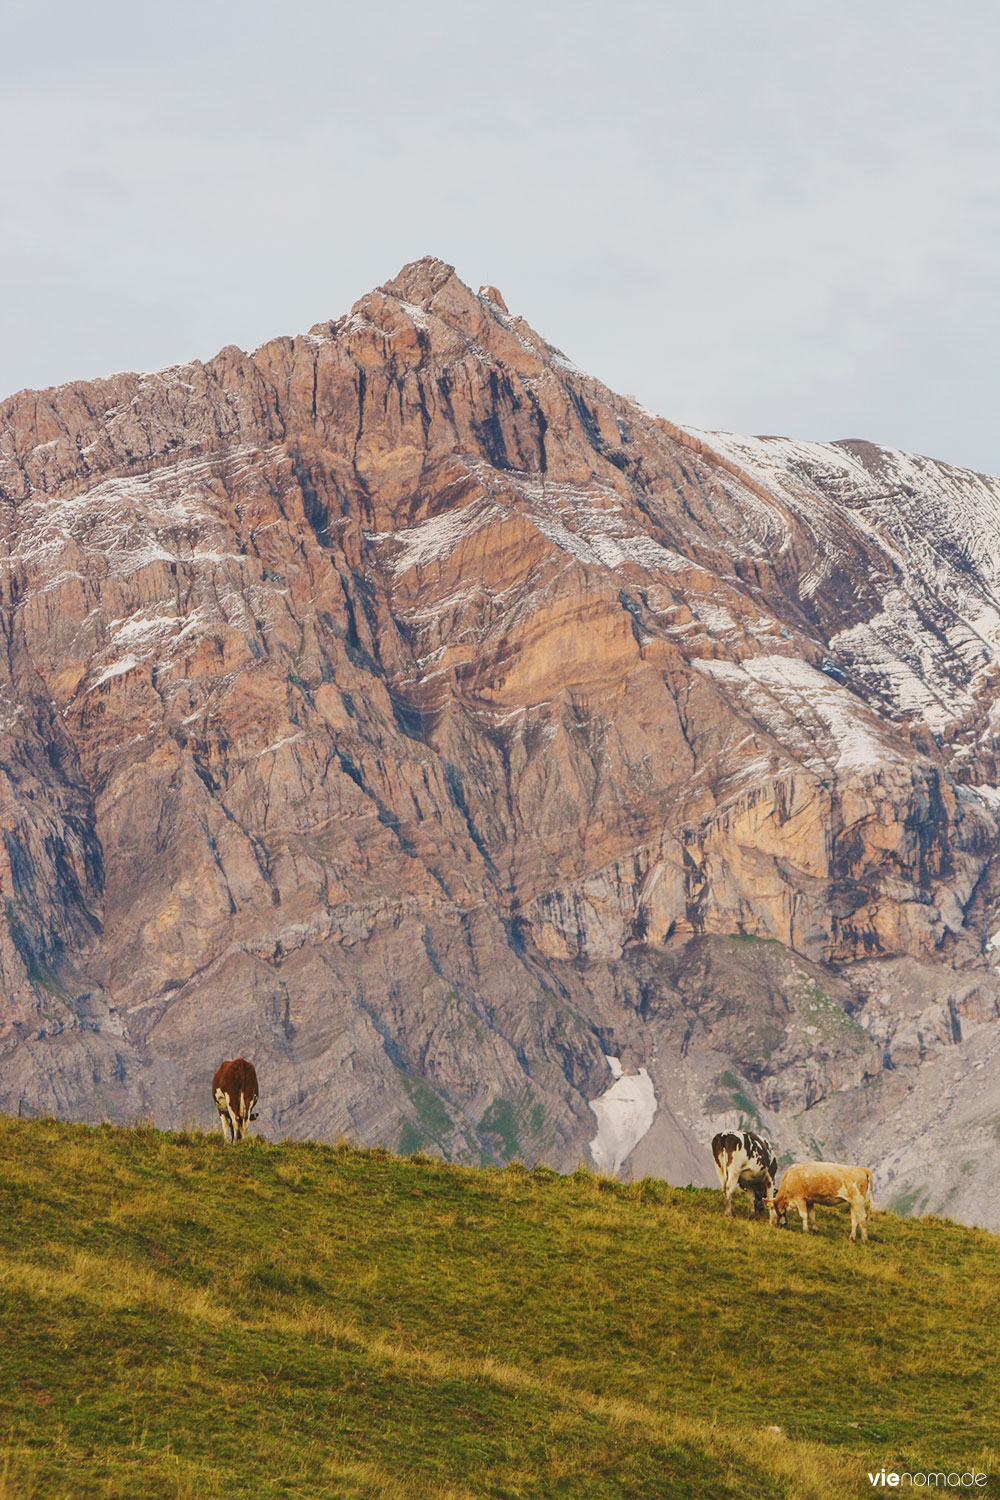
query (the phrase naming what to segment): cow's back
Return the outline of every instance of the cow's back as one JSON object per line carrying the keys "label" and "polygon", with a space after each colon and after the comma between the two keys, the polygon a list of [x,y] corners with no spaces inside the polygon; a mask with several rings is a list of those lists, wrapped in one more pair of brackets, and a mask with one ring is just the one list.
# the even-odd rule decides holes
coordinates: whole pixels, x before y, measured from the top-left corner
{"label": "cow's back", "polygon": [[739,1159],[741,1172],[748,1169],[751,1174],[768,1175],[773,1181],[777,1168],[777,1162],[771,1144],[765,1137],[750,1131],[718,1133],[712,1140],[712,1150],[717,1169],[721,1177],[733,1161]]}
{"label": "cow's back", "polygon": [[234,1108],[239,1108],[241,1098],[245,1101],[248,1114],[258,1097],[258,1081],[254,1066],[247,1060],[241,1057],[236,1059],[224,1061],[215,1072],[211,1084],[213,1097],[217,1097],[219,1091],[228,1096]]}
{"label": "cow's back", "polygon": [[777,1196],[781,1202],[786,1203],[800,1199],[820,1202],[824,1200],[834,1201],[843,1196],[843,1189],[855,1188],[863,1198],[870,1196],[872,1179],[870,1169],[839,1163],[815,1162],[798,1162],[790,1165],[783,1174]]}

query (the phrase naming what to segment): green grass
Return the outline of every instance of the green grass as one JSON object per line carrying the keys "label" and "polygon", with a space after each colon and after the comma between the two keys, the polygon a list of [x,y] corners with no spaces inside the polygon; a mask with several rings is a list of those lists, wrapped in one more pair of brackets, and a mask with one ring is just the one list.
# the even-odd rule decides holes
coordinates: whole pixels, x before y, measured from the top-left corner
{"label": "green grass", "polygon": [[498,1152],[506,1161],[517,1155],[520,1145],[519,1135],[520,1121],[512,1100],[500,1098],[492,1103],[482,1116],[480,1127],[483,1133],[495,1143]]}
{"label": "green grass", "polygon": [[739,1128],[759,1131],[762,1127],[761,1117],[752,1101],[743,1090],[739,1081],[730,1070],[725,1070],[718,1081],[727,1092],[726,1094],[715,1094],[708,1100],[708,1106],[715,1111],[734,1109],[740,1113]]}
{"label": "green grass", "polygon": [[869,1034],[814,982],[802,973],[796,993],[803,1015],[816,1025],[821,1039],[828,1043],[836,1039],[847,1040],[855,1051],[863,1051],[871,1044]]}
{"label": "green grass", "polygon": [[452,1120],[440,1097],[425,1081],[400,1070],[398,1074],[400,1081],[403,1085],[415,1110],[420,1127],[427,1132],[427,1140],[439,1142],[454,1129]]}
{"label": "green grass", "polygon": [[890,1206],[893,1212],[899,1215],[910,1215],[915,1209],[920,1210],[926,1205],[930,1192],[919,1186],[902,1194],[891,1200]]}
{"label": "green grass", "polygon": [[358,1500],[605,1500],[626,1496],[814,1500],[872,1492],[864,1471],[888,1467],[993,1471],[983,1494],[999,1495],[995,1380],[1000,1363],[1000,1238],[942,1221],[877,1216],[869,1246],[848,1244],[846,1217],[820,1208],[818,1237],[722,1217],[719,1193],[517,1167],[477,1170],[374,1151],[303,1144],[226,1146],[220,1137],[0,1119],[0,1500],[108,1500],[112,1497],[354,1497]]}

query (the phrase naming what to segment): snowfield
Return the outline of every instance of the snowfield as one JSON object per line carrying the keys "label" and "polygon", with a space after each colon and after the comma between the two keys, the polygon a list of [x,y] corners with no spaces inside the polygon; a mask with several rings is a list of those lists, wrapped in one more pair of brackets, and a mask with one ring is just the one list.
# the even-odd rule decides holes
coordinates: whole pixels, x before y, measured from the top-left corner
{"label": "snowfield", "polygon": [[645,1067],[641,1067],[635,1075],[625,1075],[619,1058],[608,1055],[607,1060],[615,1081],[597,1098],[589,1102],[598,1122],[597,1134],[590,1143],[591,1156],[598,1170],[613,1175],[617,1173],[632,1151],[653,1124],[657,1106],[653,1083]]}

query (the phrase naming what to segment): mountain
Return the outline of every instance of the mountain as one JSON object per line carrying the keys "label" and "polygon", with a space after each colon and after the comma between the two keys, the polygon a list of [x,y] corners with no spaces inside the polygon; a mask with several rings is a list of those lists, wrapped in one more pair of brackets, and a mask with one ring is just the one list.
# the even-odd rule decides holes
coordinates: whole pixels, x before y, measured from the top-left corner
{"label": "mountain", "polygon": [[815,1151],[875,1166],[878,1197],[987,1224],[997,1217],[1000,991],[991,944],[1000,919],[997,679],[1000,662],[1000,480],[855,441],[825,445],[694,432],[654,416],[582,373],[485,287],[477,296],[442,262],[426,258],[310,334],[162,371],[15,395],[0,407],[1,766],[0,1107],[9,1112],[211,1124],[210,1074],[224,1055],[255,1059],[265,1134],[349,1138],[468,1161],[512,1158],[712,1182],[708,1141],[719,1126],[761,1120],[784,1155]]}

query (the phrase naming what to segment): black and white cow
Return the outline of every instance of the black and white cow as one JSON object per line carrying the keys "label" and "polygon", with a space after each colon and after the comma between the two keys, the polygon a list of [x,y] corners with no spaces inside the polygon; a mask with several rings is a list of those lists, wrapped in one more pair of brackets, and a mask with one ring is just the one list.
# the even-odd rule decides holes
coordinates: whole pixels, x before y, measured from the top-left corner
{"label": "black and white cow", "polygon": [[725,1211],[727,1216],[733,1217],[733,1199],[738,1186],[743,1188],[753,1196],[752,1215],[756,1217],[765,1199],[772,1198],[777,1170],[777,1160],[770,1142],[761,1135],[751,1131],[719,1133],[712,1140],[712,1150],[720,1185],[725,1195]]}

